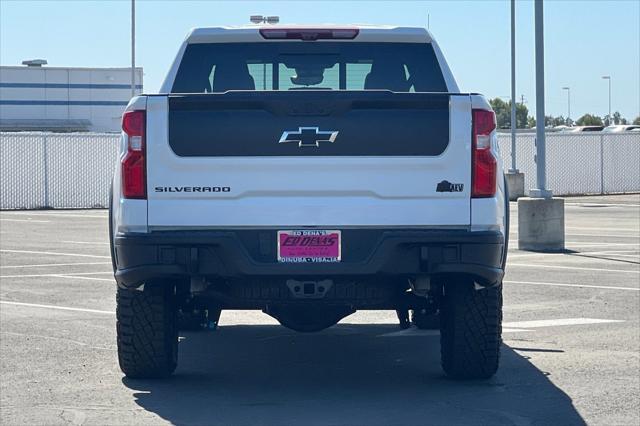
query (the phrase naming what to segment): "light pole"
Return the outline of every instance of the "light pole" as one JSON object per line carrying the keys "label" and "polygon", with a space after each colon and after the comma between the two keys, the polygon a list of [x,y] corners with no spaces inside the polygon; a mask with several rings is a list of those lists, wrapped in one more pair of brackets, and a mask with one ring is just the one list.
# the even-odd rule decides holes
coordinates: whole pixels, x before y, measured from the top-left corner
{"label": "light pole", "polygon": [[571,121],[570,117],[571,113],[570,104],[571,100],[570,95],[570,87],[562,87],[562,90],[566,90],[567,92],[568,111],[567,120],[567,125],[570,125]]}
{"label": "light pole", "polygon": [[516,80],[515,40],[515,0],[511,0],[511,167],[509,171],[516,174],[518,171],[516,167],[516,129],[517,125],[516,114]]}
{"label": "light pole", "polygon": [[529,191],[532,197],[548,199],[552,197],[552,192],[546,188],[546,161],[545,157],[546,151],[545,128],[545,112],[544,81],[545,77],[544,68],[544,49],[543,0],[535,0],[535,57],[536,79],[536,170],[536,188]]}
{"label": "light pole", "polygon": [[608,121],[608,125],[611,125],[611,98],[611,77],[609,76],[602,76],[602,79],[608,80],[608,116],[607,114]]}
{"label": "light pole", "polygon": [[131,0],[131,97],[135,97],[135,0]]}

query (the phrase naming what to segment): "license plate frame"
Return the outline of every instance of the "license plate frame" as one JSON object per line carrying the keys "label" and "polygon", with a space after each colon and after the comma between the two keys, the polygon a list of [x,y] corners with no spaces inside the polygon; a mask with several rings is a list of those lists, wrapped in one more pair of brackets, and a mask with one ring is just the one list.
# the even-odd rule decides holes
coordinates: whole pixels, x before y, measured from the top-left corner
{"label": "license plate frame", "polygon": [[277,259],[279,263],[339,263],[342,259],[342,235],[340,230],[279,230],[277,233]]}

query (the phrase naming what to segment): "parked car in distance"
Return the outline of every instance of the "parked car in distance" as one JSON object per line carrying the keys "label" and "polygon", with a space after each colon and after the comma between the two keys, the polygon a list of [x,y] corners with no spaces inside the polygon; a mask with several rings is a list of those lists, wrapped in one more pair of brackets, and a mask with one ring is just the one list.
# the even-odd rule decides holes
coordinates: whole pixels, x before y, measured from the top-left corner
{"label": "parked car in distance", "polygon": [[603,130],[605,126],[595,125],[590,125],[586,126],[581,126],[567,127],[560,132],[564,133],[568,133],[589,132],[598,132]]}
{"label": "parked car in distance", "polygon": [[628,125],[611,125],[606,127],[602,130],[603,132],[612,133],[616,133],[630,131],[636,130],[640,129],[640,125],[626,124]]}

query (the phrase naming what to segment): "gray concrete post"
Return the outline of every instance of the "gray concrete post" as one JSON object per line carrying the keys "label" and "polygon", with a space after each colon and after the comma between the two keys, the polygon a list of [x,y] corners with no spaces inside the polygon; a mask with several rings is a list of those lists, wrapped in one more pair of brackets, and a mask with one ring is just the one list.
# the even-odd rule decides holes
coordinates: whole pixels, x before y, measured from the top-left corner
{"label": "gray concrete post", "polygon": [[518,248],[522,250],[543,251],[563,251],[565,246],[564,235],[564,200],[560,198],[553,198],[551,191],[546,188],[545,129],[544,69],[544,55],[543,0],[535,0],[535,38],[536,60],[536,181],[536,188],[530,190],[530,198],[519,198],[518,203]]}

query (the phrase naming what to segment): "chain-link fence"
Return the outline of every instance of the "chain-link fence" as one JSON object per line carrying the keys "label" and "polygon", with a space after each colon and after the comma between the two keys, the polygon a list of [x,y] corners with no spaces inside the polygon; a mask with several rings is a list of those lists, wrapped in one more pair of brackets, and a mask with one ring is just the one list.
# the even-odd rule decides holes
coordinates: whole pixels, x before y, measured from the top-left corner
{"label": "chain-link fence", "polygon": [[109,188],[115,165],[119,135],[115,134],[83,133],[46,133],[40,132],[16,133],[2,132],[0,136],[0,209],[70,208],[107,208]]}
{"label": "chain-link fence", "polygon": [[[636,132],[612,133],[588,132],[583,133],[546,133],[547,187],[556,195],[601,194],[633,192],[640,192],[640,133]],[[536,186],[536,149],[534,133],[519,133],[516,137],[516,168],[525,174],[525,191]],[[505,170],[511,168],[511,135],[502,133],[497,136]]]}
{"label": "chain-link fence", "polygon": [[[109,188],[117,157],[117,146],[121,137],[117,134],[81,133],[0,133],[0,209],[71,208],[107,208]],[[614,134],[597,133],[581,134],[547,134],[547,174],[548,186],[556,195],[640,192],[640,132]],[[525,186],[527,190],[535,186],[535,134],[517,134],[517,168],[525,174]],[[511,140],[509,134],[499,134],[498,139],[505,169],[510,168]]]}

